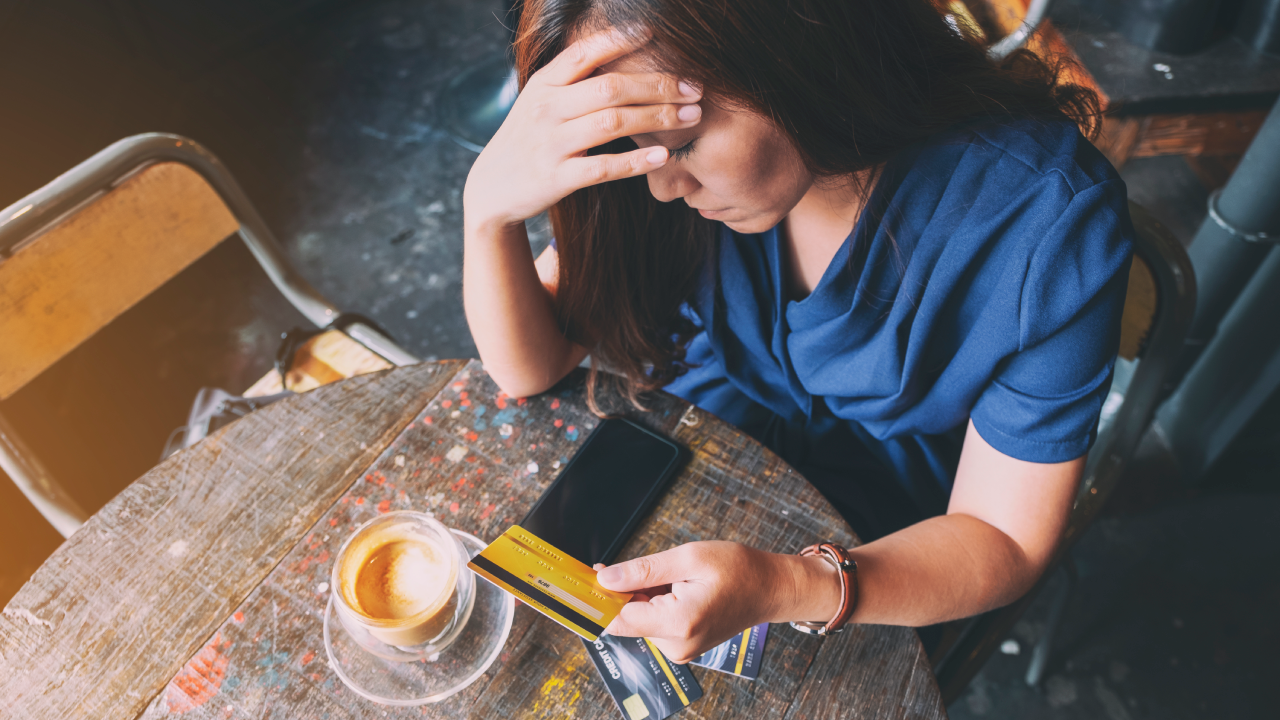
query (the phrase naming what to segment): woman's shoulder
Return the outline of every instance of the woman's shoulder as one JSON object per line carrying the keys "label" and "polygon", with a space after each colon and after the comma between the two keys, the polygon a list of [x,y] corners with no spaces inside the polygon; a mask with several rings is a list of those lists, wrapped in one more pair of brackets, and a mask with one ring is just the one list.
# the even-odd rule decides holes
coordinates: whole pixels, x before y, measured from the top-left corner
{"label": "woman's shoulder", "polygon": [[890,215],[896,217],[897,238],[918,237],[922,244],[953,252],[967,247],[975,254],[985,254],[997,246],[1005,254],[1027,255],[1062,233],[1053,231],[1071,225],[1084,235],[1062,234],[1060,241],[1127,245],[1130,233],[1126,185],[1105,157],[1067,119],[1026,118],[964,123],[938,133],[906,151],[886,168],[885,201]]}
{"label": "woman's shoulder", "polygon": [[1071,196],[1099,185],[1120,180],[1118,173],[1101,152],[1084,137],[1075,123],[1067,119],[1026,117],[969,121],[934,135],[920,145],[914,164],[954,161],[957,170],[973,170],[975,166],[999,167],[1001,184],[1023,183],[1040,179],[1048,179],[1063,183]]}
{"label": "woman's shoulder", "polygon": [[969,123],[936,135],[918,147],[893,201],[896,207],[912,209],[902,213],[896,237],[914,239],[912,259],[920,259],[920,270],[932,285],[940,273],[955,275],[954,291],[967,293],[971,283],[993,283],[1019,288],[1016,302],[1008,304],[1013,313],[1038,317],[1038,322],[1020,325],[1027,343],[1039,336],[1041,326],[1058,326],[1126,269],[1133,243],[1125,185],[1111,165],[1069,121],[1025,119],[998,123]]}
{"label": "woman's shoulder", "polygon": [[[933,227],[936,242],[955,247],[954,236],[970,234],[974,251],[995,244],[1011,250],[1017,247],[1028,253],[1055,234],[1050,229],[1074,219],[1077,231],[1086,230],[1092,241],[1127,244],[1129,233],[1126,185],[1111,164],[1080,132],[1075,124],[1065,119],[1024,118],[964,123],[937,134],[904,153],[892,167],[893,182],[897,183],[889,201],[912,217],[915,231],[926,236]],[[1080,237],[1064,236],[1063,242],[1073,243]]]}

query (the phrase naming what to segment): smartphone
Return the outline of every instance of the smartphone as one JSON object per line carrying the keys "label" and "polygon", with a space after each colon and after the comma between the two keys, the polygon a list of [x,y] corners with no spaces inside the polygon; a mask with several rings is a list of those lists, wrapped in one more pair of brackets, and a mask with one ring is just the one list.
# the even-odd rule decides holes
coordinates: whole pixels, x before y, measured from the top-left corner
{"label": "smartphone", "polygon": [[589,566],[598,563],[609,563],[614,559],[635,527],[660,496],[662,491],[684,462],[689,452],[685,448],[634,423],[621,419],[607,419],[600,424],[520,524],[523,528]]}

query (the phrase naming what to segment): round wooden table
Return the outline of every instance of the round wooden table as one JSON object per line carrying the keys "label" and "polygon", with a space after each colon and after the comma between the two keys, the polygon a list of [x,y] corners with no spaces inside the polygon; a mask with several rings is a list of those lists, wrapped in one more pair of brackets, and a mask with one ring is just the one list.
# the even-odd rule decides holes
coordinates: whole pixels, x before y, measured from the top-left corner
{"label": "round wooden table", "polygon": [[[0,619],[0,702],[7,718],[155,718],[179,713],[193,718],[573,717],[617,720],[618,712],[576,636],[521,605],[502,655],[472,687],[439,704],[401,709],[374,704],[346,688],[327,665],[321,626],[333,553],[354,527],[384,511],[406,509],[435,512],[447,524],[489,541],[522,517],[598,422],[585,407],[581,373],[539,397],[519,400],[502,395],[478,362],[449,361],[392,370],[335,383],[260,410],[163,463],[127,488],[54,553],[5,608]],[[854,534],[819,493],[781,460],[730,426],[670,395],[657,395],[646,414],[620,407],[621,413],[690,447],[694,457],[624,549],[624,559],[703,539],[733,540],[790,553],[819,538],[854,543]],[[705,695],[683,712],[690,718],[939,718],[946,714],[917,635],[905,628],[858,626],[825,640],[776,626],[769,634],[759,678],[753,682],[694,667]]]}

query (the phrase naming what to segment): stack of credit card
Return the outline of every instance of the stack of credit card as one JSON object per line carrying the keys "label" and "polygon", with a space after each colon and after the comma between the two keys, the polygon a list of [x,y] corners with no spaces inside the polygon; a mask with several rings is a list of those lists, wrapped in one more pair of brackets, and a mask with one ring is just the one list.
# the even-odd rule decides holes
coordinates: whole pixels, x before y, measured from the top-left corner
{"label": "stack of credit card", "polygon": [[702,690],[687,667],[672,663],[646,638],[631,638],[605,635],[592,642],[584,641],[587,651],[625,720],[661,720],[677,712],[702,696]]}
{"label": "stack of credit card", "polygon": [[[582,637],[588,653],[625,720],[662,720],[702,697],[702,690],[687,667],[669,662],[649,639],[603,635],[604,630],[631,598],[633,594],[613,592],[597,584],[596,571],[518,526],[511,527],[467,564],[471,570]],[[699,657],[693,663],[753,680],[757,677],[769,624],[765,623],[748,629]]]}
{"label": "stack of credit card", "polygon": [[692,661],[693,664],[753,680],[758,677],[763,650],[769,627],[769,623],[762,623],[746,630]]}

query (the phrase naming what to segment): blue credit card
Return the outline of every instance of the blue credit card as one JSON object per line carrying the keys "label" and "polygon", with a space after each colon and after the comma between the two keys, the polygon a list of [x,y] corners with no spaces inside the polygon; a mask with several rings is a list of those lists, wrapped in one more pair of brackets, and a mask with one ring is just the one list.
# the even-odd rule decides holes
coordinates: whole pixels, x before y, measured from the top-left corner
{"label": "blue credit card", "polygon": [[763,651],[769,627],[769,623],[762,623],[747,629],[692,661],[693,664],[753,680],[758,676]]}
{"label": "blue credit card", "polygon": [[687,667],[672,663],[647,639],[623,637],[603,634],[593,641],[582,639],[588,653],[625,720],[661,720],[677,712],[702,696],[702,690]]}

